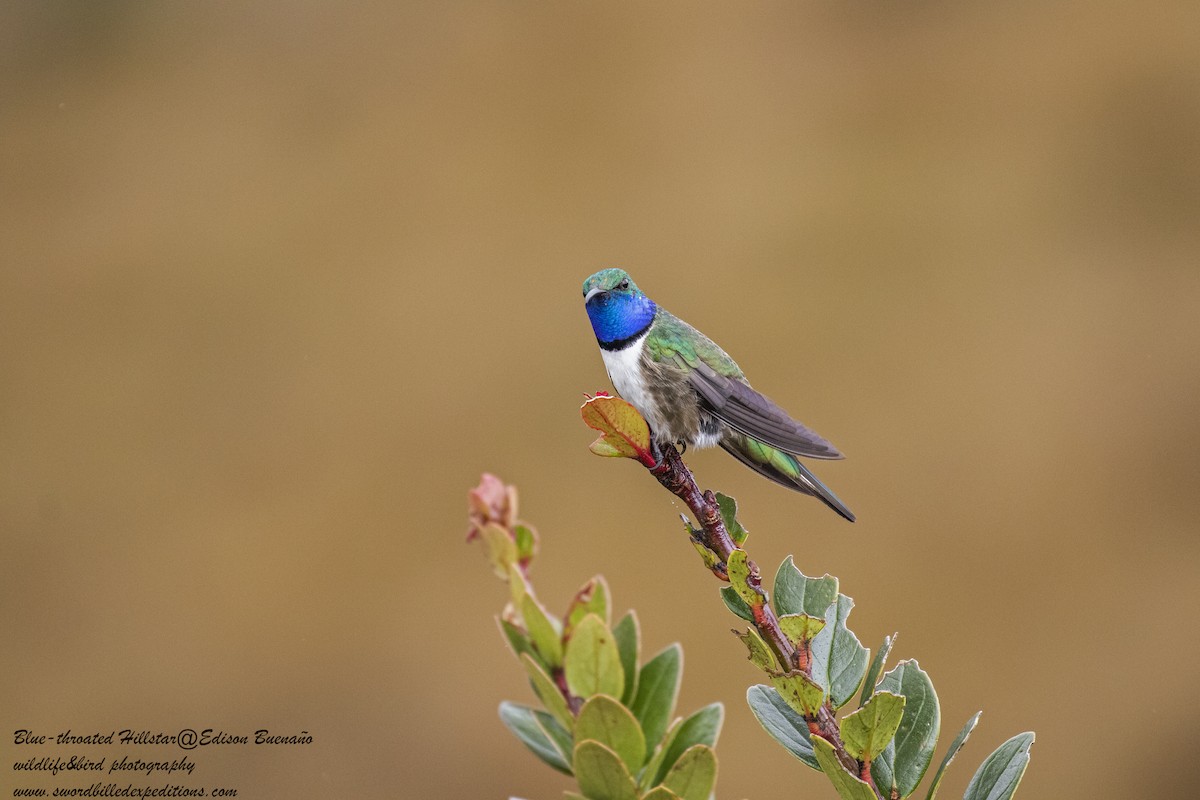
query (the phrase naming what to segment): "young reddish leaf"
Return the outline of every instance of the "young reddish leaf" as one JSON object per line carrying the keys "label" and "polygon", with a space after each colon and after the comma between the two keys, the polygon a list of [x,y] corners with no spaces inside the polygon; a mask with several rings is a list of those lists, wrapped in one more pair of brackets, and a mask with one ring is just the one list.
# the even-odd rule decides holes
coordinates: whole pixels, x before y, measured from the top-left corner
{"label": "young reddish leaf", "polygon": [[581,408],[581,415],[586,425],[602,433],[588,448],[594,453],[606,457],[624,457],[638,460],[649,468],[657,464],[650,451],[650,436],[648,424],[631,404],[619,398],[602,395],[598,395],[587,400]]}

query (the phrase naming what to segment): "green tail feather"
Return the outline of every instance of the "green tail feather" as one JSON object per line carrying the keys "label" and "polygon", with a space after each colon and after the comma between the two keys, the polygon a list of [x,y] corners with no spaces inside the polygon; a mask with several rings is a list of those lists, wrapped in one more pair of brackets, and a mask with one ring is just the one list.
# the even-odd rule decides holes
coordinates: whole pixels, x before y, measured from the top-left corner
{"label": "green tail feather", "polygon": [[726,430],[720,443],[723,449],[760,474],[788,488],[816,497],[848,521],[855,522],[855,515],[795,457],[783,451],[731,430]]}

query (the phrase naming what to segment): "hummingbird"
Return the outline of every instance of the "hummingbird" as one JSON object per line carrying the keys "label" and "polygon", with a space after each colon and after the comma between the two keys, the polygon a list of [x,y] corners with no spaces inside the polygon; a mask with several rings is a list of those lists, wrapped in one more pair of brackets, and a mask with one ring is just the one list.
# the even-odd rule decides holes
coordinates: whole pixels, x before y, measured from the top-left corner
{"label": "hummingbird", "polygon": [[856,520],[853,514],[798,458],[839,459],[844,457],[830,442],[791,417],[779,405],[753,389],[735,361],[707,336],[652,301],[621,268],[608,268],[595,273],[583,282],[584,304],[614,389],[645,418],[656,440],[701,449],[717,445],[760,474],[781,485],[815,497],[849,521]]}

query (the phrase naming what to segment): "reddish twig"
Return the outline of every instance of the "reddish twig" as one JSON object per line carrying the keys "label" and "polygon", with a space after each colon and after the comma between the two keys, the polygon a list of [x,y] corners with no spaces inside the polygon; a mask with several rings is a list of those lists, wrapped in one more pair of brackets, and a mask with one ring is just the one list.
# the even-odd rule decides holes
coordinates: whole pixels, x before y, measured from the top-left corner
{"label": "reddish twig", "polygon": [[[656,464],[649,469],[659,482],[688,506],[702,528],[697,534],[701,544],[721,558],[721,564],[713,572],[725,580],[730,580],[725,565],[737,547],[725,527],[713,492],[700,490],[693,475],[674,446],[658,442],[657,450],[660,455]],[[799,650],[782,632],[775,614],[761,585],[760,571],[754,561],[748,560],[749,574],[745,582],[761,600],[750,604],[756,629],[786,670],[802,672],[811,679],[812,664],[810,654]],[[811,734],[819,736],[832,744],[839,760],[852,775],[861,775],[865,766],[846,751],[832,707],[827,701],[813,718],[806,717]],[[868,780],[877,795],[879,790]]]}

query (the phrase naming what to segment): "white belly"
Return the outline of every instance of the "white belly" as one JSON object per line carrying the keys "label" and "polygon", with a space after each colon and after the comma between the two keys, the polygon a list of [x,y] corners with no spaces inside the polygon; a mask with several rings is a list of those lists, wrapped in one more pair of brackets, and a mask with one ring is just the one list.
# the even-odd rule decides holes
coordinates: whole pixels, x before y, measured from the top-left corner
{"label": "white belly", "polygon": [[601,354],[611,381],[618,394],[634,406],[648,422],[652,430],[658,435],[669,434],[665,429],[665,421],[658,412],[657,406],[646,385],[640,365],[645,339],[645,335],[623,349],[615,351],[601,349]]}
{"label": "white belly", "polygon": [[[660,439],[674,443],[685,439],[684,432],[671,430],[655,399],[648,389],[640,363],[645,342],[645,334],[639,339],[620,351],[600,350],[611,381],[619,395],[633,405],[646,420],[653,434]],[[719,443],[721,434],[700,431],[688,444],[696,449],[711,447]]]}

